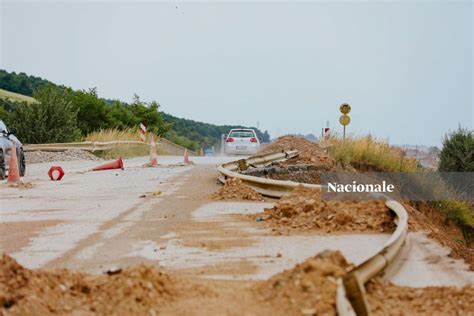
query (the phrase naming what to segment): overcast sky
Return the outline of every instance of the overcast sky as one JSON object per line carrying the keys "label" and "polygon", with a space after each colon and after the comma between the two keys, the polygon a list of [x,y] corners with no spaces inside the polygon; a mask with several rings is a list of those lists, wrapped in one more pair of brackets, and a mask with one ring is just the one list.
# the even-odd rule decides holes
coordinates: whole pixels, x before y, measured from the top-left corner
{"label": "overcast sky", "polygon": [[27,2],[0,0],[0,68],[34,75],[78,89],[97,87],[100,96],[130,101],[135,92],[145,101],[157,100],[165,112],[181,117],[218,124],[259,125],[274,137],[287,133],[313,133],[318,135],[328,119],[335,131],[341,131],[338,121],[340,104],[345,101],[352,105],[350,132],[360,136],[370,133],[396,144],[415,144],[438,145],[446,131],[456,129],[458,125],[473,129],[473,6],[471,1],[309,2],[294,3],[284,2],[184,3],[180,1],[167,2],[101,1]]}

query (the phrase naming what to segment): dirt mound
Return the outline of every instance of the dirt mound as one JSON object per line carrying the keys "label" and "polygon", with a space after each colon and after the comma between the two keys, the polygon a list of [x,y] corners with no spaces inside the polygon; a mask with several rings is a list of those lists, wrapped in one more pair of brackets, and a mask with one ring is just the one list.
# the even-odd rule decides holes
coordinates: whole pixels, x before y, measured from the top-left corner
{"label": "dirt mound", "polygon": [[10,257],[4,254],[0,258],[0,314],[17,315],[62,315],[72,313],[83,315],[158,315],[157,305],[172,298],[175,293],[175,280],[169,276],[151,267],[142,265],[116,272],[110,275],[92,276],[66,270],[60,270],[49,272],[38,270],[30,270],[23,267]]}
{"label": "dirt mound", "polygon": [[451,287],[437,287],[415,288],[396,286],[379,278],[376,278],[368,283],[367,290],[369,305],[374,315],[404,315],[408,312],[413,315],[470,315],[474,314],[474,286],[461,288]]}
{"label": "dirt mound", "polygon": [[246,185],[238,178],[233,178],[227,180],[223,186],[217,191],[211,195],[211,198],[217,200],[244,200],[259,201],[263,201],[264,199],[262,195]]}
{"label": "dirt mound", "polygon": [[352,267],[346,261],[340,252],[325,251],[297,265],[293,269],[285,271],[258,285],[254,290],[258,298],[265,303],[270,304],[280,311],[284,311],[284,314],[291,315],[335,315],[336,279],[345,275],[348,268]]}
{"label": "dirt mound", "polygon": [[[335,299],[336,295],[336,280],[344,275],[354,267],[345,260],[340,252],[325,251],[288,270],[283,272],[255,286],[253,290],[259,301],[270,306],[282,314],[291,315],[336,315]],[[394,285],[378,276],[367,283],[367,295],[371,312],[375,315],[406,315],[408,310],[410,315],[471,315],[474,311],[474,286],[467,286],[462,288],[450,287],[437,287],[413,288]]]}
{"label": "dirt mound", "polygon": [[394,227],[391,214],[383,201],[379,200],[375,201],[323,201],[320,197],[320,191],[299,186],[288,195],[277,202],[273,208],[265,209],[264,213],[255,215],[253,217],[261,217],[275,232],[286,234],[292,231],[297,231],[316,230],[328,233],[336,231],[343,232],[391,231]]}
{"label": "dirt mound", "polygon": [[287,150],[291,150],[295,149],[299,151],[299,156],[288,160],[282,163],[283,165],[304,164],[311,164],[333,166],[334,162],[322,148],[317,144],[309,141],[303,138],[298,137],[293,135],[287,135],[279,138],[277,140],[260,151],[259,154],[266,154],[271,153],[276,151]]}

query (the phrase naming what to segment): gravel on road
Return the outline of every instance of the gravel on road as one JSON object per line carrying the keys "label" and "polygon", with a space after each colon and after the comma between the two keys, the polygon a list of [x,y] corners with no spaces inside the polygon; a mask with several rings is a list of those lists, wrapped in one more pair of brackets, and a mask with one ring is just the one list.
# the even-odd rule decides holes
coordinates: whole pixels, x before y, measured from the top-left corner
{"label": "gravel on road", "polygon": [[97,161],[102,159],[96,156],[89,152],[82,150],[74,149],[59,152],[39,151],[29,151],[25,152],[25,157],[27,165],[28,164],[43,163],[48,162],[65,161],[82,160],[86,160]]}

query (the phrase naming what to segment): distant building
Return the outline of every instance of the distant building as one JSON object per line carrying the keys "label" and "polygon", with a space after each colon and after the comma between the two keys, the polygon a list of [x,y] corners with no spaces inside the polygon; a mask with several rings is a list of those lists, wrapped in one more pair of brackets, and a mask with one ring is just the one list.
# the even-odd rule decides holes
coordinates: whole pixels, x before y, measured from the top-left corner
{"label": "distant building", "polygon": [[422,166],[428,168],[436,170],[439,164],[439,159],[440,149],[435,146],[430,147],[421,145],[401,145],[396,147],[402,148],[405,152],[407,157],[416,158]]}

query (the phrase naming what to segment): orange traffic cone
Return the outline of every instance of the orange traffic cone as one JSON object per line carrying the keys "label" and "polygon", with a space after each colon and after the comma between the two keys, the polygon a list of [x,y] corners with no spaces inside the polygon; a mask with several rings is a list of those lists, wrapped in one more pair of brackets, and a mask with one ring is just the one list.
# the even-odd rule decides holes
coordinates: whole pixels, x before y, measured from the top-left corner
{"label": "orange traffic cone", "polygon": [[189,155],[187,149],[185,149],[184,154],[184,162],[185,164],[189,164],[193,163],[189,160]]}
{"label": "orange traffic cone", "polygon": [[122,159],[119,157],[117,160],[103,164],[92,169],[92,171],[110,170],[113,169],[120,169],[124,170],[124,167]]}
{"label": "orange traffic cone", "polygon": [[150,149],[150,159],[149,166],[153,167],[158,166],[156,144],[154,140],[154,136],[152,134],[151,138]]}
{"label": "orange traffic cone", "polygon": [[13,184],[20,182],[20,177],[19,173],[18,160],[16,150],[16,145],[13,141],[10,155],[9,168],[8,179],[8,183]]}

